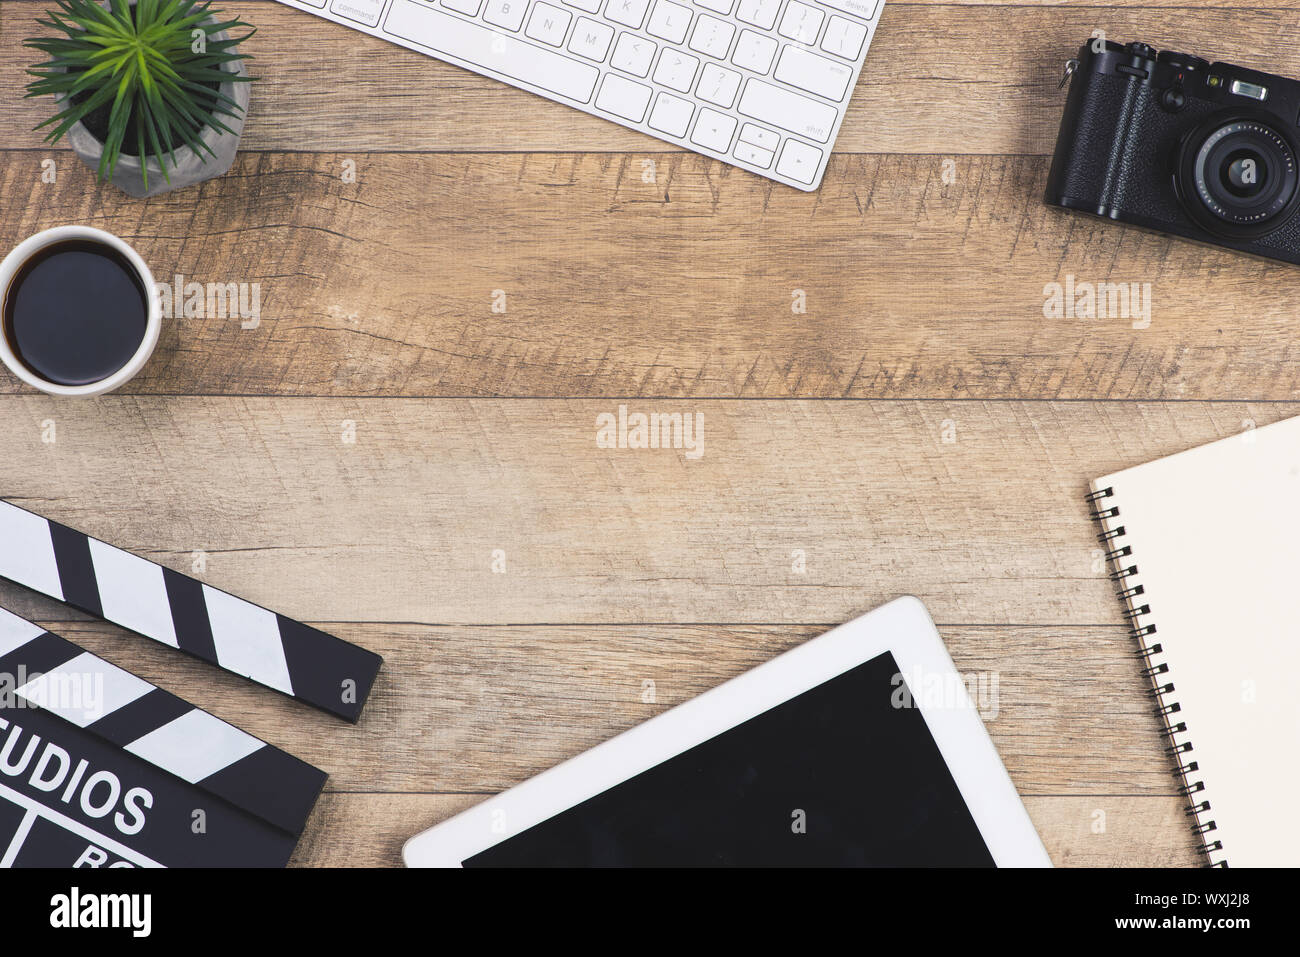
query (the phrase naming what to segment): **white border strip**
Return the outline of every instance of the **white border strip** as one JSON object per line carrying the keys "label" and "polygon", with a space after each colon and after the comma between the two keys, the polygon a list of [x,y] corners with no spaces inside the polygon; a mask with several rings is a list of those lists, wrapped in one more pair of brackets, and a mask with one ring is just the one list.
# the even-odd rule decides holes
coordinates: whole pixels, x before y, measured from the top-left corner
{"label": "white border strip", "polygon": [[48,520],[18,506],[1,507],[9,503],[0,503],[0,541],[5,544],[0,550],[0,576],[62,601],[63,594]]}
{"label": "white border strip", "polygon": [[45,633],[44,629],[13,614],[0,607],[0,656],[7,655]]}

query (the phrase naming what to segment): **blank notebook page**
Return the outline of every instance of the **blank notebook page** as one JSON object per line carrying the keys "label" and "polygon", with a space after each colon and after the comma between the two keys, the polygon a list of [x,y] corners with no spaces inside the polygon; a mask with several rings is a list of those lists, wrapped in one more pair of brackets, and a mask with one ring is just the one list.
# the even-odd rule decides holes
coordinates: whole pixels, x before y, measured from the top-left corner
{"label": "blank notebook page", "polygon": [[1142,585],[1142,594],[1127,599],[1131,608],[1150,607],[1135,619],[1136,628],[1154,624],[1157,632],[1142,639],[1145,646],[1161,645],[1151,662],[1169,666],[1154,681],[1175,686],[1160,701],[1180,706],[1166,721],[1187,726],[1173,741],[1192,745],[1189,752],[1179,755],[1180,763],[1196,762],[1186,781],[1205,785],[1188,803],[1210,802],[1210,809],[1199,814],[1207,844],[1222,843],[1210,860],[1235,866],[1300,865],[1300,713],[1300,418],[1294,418],[1095,480],[1094,493],[1110,488],[1114,493],[1095,502],[1097,511],[1119,510],[1101,519],[1108,532],[1123,529],[1107,547],[1132,549],[1114,562],[1117,569],[1137,567],[1124,586]]}

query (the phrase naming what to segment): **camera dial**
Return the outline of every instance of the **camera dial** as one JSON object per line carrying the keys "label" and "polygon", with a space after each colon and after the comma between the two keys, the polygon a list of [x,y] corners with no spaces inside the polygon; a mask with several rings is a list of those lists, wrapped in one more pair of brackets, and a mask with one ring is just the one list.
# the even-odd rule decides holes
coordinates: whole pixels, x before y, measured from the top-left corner
{"label": "camera dial", "polygon": [[1251,118],[1218,118],[1197,129],[1185,142],[1179,170],[1179,190],[1190,213],[1209,230],[1235,237],[1259,236],[1277,229],[1294,213],[1300,193],[1296,151],[1290,140],[1267,124]]}
{"label": "camera dial", "polygon": [[1175,69],[1190,72],[1201,72],[1208,71],[1210,63],[1202,58],[1169,50],[1159,52],[1158,61]]}

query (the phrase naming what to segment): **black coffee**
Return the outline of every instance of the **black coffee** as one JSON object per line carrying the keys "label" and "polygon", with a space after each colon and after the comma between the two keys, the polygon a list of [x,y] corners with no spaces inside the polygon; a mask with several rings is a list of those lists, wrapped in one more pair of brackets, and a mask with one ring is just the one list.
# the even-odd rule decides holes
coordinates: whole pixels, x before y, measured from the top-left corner
{"label": "black coffee", "polygon": [[137,352],[146,334],[149,299],[138,274],[122,253],[95,241],[73,240],[50,245],[34,255],[16,272],[4,301],[3,333],[19,361],[37,376],[49,382],[67,386],[87,385],[102,381],[123,368]]}

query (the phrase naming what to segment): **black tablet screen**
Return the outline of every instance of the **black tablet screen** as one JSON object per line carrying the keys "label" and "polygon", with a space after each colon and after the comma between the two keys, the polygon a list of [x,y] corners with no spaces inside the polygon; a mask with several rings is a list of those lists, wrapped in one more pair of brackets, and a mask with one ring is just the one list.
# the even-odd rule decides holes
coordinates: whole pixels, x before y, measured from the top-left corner
{"label": "black tablet screen", "polygon": [[994,865],[990,854],[917,707],[897,707],[902,677],[891,653],[885,653],[468,859],[464,866],[676,866],[693,865],[850,866]]}

